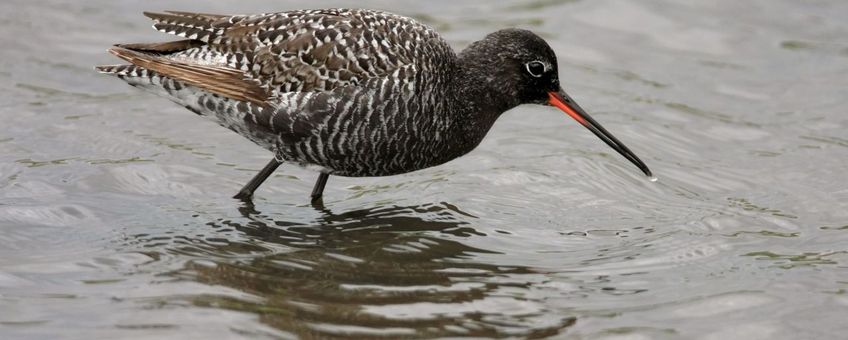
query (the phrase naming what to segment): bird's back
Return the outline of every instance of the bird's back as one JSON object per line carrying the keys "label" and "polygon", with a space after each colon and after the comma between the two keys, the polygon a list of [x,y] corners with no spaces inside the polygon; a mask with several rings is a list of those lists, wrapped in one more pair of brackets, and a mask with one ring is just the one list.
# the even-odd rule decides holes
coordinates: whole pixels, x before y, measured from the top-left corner
{"label": "bird's back", "polygon": [[351,176],[389,175],[436,165],[451,158],[435,150],[451,122],[444,98],[455,56],[450,47],[435,31],[409,18],[385,12],[366,10],[329,9],[232,16],[179,12],[147,13],[157,30],[186,38],[185,40],[162,43],[117,45],[111,51],[132,65],[98,66],[101,72],[115,74],[133,85],[161,94],[199,114],[208,116],[290,161],[322,167],[332,173]]}

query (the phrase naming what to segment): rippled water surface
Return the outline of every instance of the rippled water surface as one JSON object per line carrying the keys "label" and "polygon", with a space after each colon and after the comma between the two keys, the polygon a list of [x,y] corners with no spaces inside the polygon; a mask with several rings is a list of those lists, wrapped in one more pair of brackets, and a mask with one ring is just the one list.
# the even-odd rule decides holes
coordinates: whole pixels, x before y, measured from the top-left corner
{"label": "rippled water surface", "polygon": [[[0,3],[0,278],[0,338],[139,338],[490,337],[774,339],[841,338],[848,332],[848,64],[848,3],[841,1],[570,1],[566,0],[394,2],[284,1],[199,2],[189,1],[7,1]],[[587,131],[553,108],[522,106],[505,114],[477,150],[448,164],[400,176],[361,179],[330,177],[323,206],[311,207],[307,197],[317,174],[286,165],[260,189],[253,206],[229,198],[268,161],[270,154],[246,140],[171,103],[94,72],[92,65],[116,62],[105,50],[110,44],[171,39],[150,29],[140,11],[172,9],[219,13],[247,13],[301,8],[356,5],[411,15],[435,27],[458,49],[500,27],[519,26],[541,33],[556,50],[565,87],[575,99],[650,165],[660,181],[653,183]]]}

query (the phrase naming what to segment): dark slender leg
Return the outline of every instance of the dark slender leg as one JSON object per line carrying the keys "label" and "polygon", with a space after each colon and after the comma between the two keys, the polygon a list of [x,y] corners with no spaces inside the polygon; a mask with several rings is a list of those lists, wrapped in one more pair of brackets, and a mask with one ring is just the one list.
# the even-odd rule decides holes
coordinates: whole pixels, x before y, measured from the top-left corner
{"label": "dark slender leg", "polygon": [[252,197],[255,190],[284,162],[278,160],[274,158],[255,176],[234,196],[234,198],[244,200],[248,200]]}
{"label": "dark slender leg", "polygon": [[316,182],[311,195],[312,202],[317,202],[315,201],[321,200],[323,192],[329,176],[329,174],[324,173],[320,173],[320,174]]}

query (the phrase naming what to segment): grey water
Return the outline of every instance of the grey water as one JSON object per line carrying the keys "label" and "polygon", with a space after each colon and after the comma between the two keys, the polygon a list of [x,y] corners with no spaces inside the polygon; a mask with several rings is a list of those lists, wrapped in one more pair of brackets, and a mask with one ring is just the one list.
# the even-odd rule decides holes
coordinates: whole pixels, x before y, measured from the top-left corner
{"label": "grey water", "polygon": [[[627,1],[623,0],[437,1],[39,1],[5,0],[0,9],[0,339],[235,338],[390,338],[485,337],[592,339],[837,339],[848,335],[848,13],[846,1]],[[104,51],[113,43],[164,41],[175,38],[152,30],[142,11],[180,10],[236,14],[325,7],[377,8],[412,16],[436,28],[457,50],[501,27],[524,27],[545,36],[557,53],[563,86],[585,109],[650,165],[659,181],[653,182],[572,119],[552,107],[522,106],[505,113],[476,151],[444,165],[399,176],[376,178],[329,178],[323,207],[312,207],[307,198],[317,174],[285,165],[260,189],[252,206],[230,198],[272,155],[239,136],[166,101],[94,72],[92,66],[120,62]]]}

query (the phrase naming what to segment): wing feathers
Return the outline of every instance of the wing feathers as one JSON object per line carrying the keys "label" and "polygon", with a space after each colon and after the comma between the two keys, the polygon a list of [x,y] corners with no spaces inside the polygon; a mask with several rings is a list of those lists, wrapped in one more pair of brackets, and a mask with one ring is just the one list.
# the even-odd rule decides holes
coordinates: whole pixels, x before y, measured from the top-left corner
{"label": "wing feathers", "polygon": [[196,40],[187,39],[187,40],[174,41],[158,43],[145,43],[123,44],[118,44],[114,46],[136,51],[140,51],[161,54],[166,54],[185,50],[202,46],[205,44]]}
{"label": "wing feathers", "polygon": [[200,13],[189,12],[179,11],[167,10],[164,12],[186,18],[191,18],[209,22],[210,24],[221,19],[228,18],[232,15],[220,15],[216,14]]}
{"label": "wing feathers", "polygon": [[174,11],[166,11],[166,13],[162,13],[144,12],[143,14],[154,21],[153,27],[158,31],[207,42],[212,38],[219,35],[223,32],[223,27],[218,27],[223,25],[225,27],[230,25],[229,20],[230,16],[182,12]]}
{"label": "wing feathers", "polygon": [[240,70],[217,66],[210,66],[185,63],[121,47],[113,47],[108,51],[121,58],[133,64],[159,73],[163,75],[203,89],[218,95],[236,100],[250,102],[262,106],[269,106],[268,100],[269,96],[268,92],[255,81],[246,79],[244,73]]}
{"label": "wing feathers", "polygon": [[215,93],[233,98],[247,98],[251,102],[271,101],[282,93],[299,92],[323,92],[346,86],[355,86],[373,78],[387,77],[403,66],[423,63],[443,54],[449,61],[453,54],[449,46],[431,29],[411,19],[384,12],[362,10],[328,9],[324,10],[306,10],[250,15],[223,15],[169,11],[161,13],[144,12],[158,31],[189,38],[183,41],[154,44],[119,45],[113,53],[124,56],[133,63],[167,76],[186,81]]}

